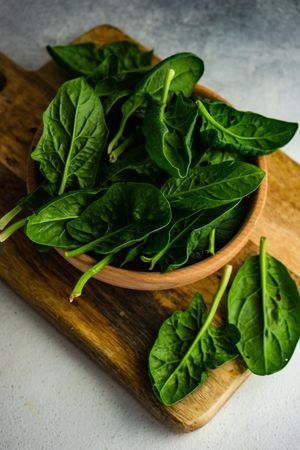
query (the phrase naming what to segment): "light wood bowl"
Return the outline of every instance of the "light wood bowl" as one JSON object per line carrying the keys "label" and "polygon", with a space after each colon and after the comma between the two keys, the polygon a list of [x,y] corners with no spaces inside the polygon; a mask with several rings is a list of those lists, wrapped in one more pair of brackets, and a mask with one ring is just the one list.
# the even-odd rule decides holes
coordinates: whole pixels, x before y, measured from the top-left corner
{"label": "light wood bowl", "polygon": [[[190,284],[199,280],[207,277],[218,270],[233,259],[246,244],[263,210],[266,201],[267,189],[267,176],[266,176],[256,192],[252,194],[248,212],[244,222],[235,236],[223,247],[213,255],[200,262],[164,274],[157,272],[146,272],[117,268],[110,265],[106,266],[103,270],[95,275],[94,278],[114,286],[138,290],[158,290],[169,289]],[[97,262],[96,260],[87,254],[83,254],[79,256],[71,258],[65,258],[69,263],[84,272]],[[37,170],[36,165],[33,160],[29,157],[28,161],[27,180],[27,186],[28,192],[32,192],[37,186]],[[210,89],[198,83],[194,91],[197,96],[218,100],[227,101],[219,95]],[[267,168],[266,160],[266,156],[258,156],[252,160],[258,166],[266,172]],[[39,129],[34,137],[31,147],[32,151],[41,135],[41,129]],[[55,250],[64,258],[64,251],[60,249]]]}

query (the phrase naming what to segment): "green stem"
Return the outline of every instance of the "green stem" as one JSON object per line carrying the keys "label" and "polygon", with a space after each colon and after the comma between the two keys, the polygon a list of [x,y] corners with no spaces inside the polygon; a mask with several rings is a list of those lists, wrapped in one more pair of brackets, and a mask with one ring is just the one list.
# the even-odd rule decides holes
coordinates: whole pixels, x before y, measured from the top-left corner
{"label": "green stem", "polygon": [[109,160],[111,163],[115,163],[120,155],[133,143],[135,139],[135,135],[132,133],[126,140],[113,151],[110,153]]}
{"label": "green stem", "polygon": [[[226,265],[224,270],[220,284],[214,297],[212,301],[211,307],[203,325],[202,326],[189,349],[182,359],[180,363],[176,368],[176,370],[170,375],[174,377],[174,373],[179,371],[182,366],[190,355],[195,347],[206,331],[210,325],[215,315],[220,302],[224,294],[226,289],[229,282],[232,271],[232,265]],[[165,381],[165,385],[168,383],[169,379]]]}
{"label": "green stem", "polygon": [[195,340],[198,342],[201,337],[207,329],[212,321],[215,315],[220,302],[224,294],[226,289],[229,282],[232,271],[232,266],[230,265],[226,265],[224,270],[220,284],[214,297],[210,308],[209,313],[202,327]]}
{"label": "green stem", "polygon": [[207,252],[213,255],[215,254],[215,235],[216,229],[214,228],[210,231],[209,236],[209,244]]}
{"label": "green stem", "polygon": [[115,146],[122,136],[127,122],[127,116],[123,116],[121,121],[119,129],[117,133],[110,143],[109,143],[107,152],[109,156],[111,154]]}
{"label": "green stem", "polygon": [[69,298],[71,303],[76,297],[77,297],[81,296],[82,290],[89,279],[99,272],[112,261],[114,255],[113,254],[109,254],[104,258],[89,269],[80,277],[75,286]]}
{"label": "green stem", "polygon": [[[267,265],[266,242],[266,237],[261,237],[260,242],[260,254],[259,258],[260,270],[261,285],[262,293],[262,298],[263,320],[264,324],[263,337],[263,348],[265,354],[265,339],[266,325],[267,321],[266,314],[267,304],[266,306],[267,298]],[[264,358],[265,364],[266,366],[268,359],[267,357],[266,357]],[[265,367],[266,373],[268,372],[267,367]]]}
{"label": "green stem", "polygon": [[23,218],[25,219],[22,219],[13,224],[0,233],[0,242],[4,242],[5,241],[16,231],[24,226],[27,220],[27,218]]}
{"label": "green stem", "polygon": [[169,69],[166,74],[164,85],[162,93],[162,114],[164,111],[165,107],[167,103],[170,86],[173,79],[175,75],[175,71],[173,69]]}
{"label": "green stem", "polygon": [[18,205],[15,206],[15,207],[3,216],[2,217],[0,220],[0,230],[3,230],[10,222],[14,217],[22,211],[22,207]]}

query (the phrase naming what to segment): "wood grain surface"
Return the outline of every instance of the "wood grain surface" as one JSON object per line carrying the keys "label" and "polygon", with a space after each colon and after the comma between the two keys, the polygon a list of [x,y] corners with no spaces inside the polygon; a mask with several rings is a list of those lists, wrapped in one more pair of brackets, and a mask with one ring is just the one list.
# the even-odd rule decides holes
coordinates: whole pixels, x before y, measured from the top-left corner
{"label": "wood grain surface", "polygon": [[[192,285],[172,290],[145,292],[118,288],[93,280],[88,284],[82,297],[71,305],[68,301],[68,296],[79,275],[78,271],[70,265],[54,251],[44,254],[39,253],[20,231],[0,247],[0,275],[22,298],[36,309],[59,330],[71,339],[113,375],[157,418],[179,431],[190,431],[202,426],[218,411],[249,374],[241,360],[227,363],[211,373],[206,383],[187,398],[171,407],[164,407],[154,397],[147,377],[147,355],[162,322],[172,311],[185,308],[196,291],[200,291],[209,305],[220,278],[219,272]],[[0,214],[6,213],[25,192],[26,160],[32,137],[41,122],[41,115],[58,86],[63,80],[63,73],[50,62],[34,73],[27,73],[0,53]],[[258,239],[262,234],[268,236],[268,251],[283,261],[293,272],[299,286],[300,258],[298,250],[300,246],[300,210],[298,205],[300,188],[300,167],[280,151],[268,157],[269,175],[269,193],[266,207],[251,240],[232,262],[236,270],[246,255],[258,253]],[[112,40],[128,38],[122,31],[109,26],[98,26],[79,39],[103,44]],[[222,302],[215,322],[220,325],[226,315],[226,305]]]}

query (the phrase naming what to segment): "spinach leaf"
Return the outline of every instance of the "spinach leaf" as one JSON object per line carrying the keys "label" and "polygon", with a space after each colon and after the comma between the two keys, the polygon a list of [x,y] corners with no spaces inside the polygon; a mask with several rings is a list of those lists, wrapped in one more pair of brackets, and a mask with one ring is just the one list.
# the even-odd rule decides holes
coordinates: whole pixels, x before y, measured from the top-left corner
{"label": "spinach leaf", "polygon": [[228,321],[238,327],[241,337],[238,348],[248,368],[254,373],[260,375],[271,374],[282,369],[290,360],[300,336],[300,296],[296,285],[283,264],[275,258],[266,254],[266,238],[262,237],[261,241],[260,256],[250,256],[240,268],[231,287],[228,297]]}
{"label": "spinach leaf", "polygon": [[161,229],[169,223],[171,219],[171,210],[168,202],[158,189],[150,184],[128,182],[130,183],[116,183],[108,189],[104,196],[94,202],[82,213],[78,219],[73,220],[67,225],[70,235],[75,239],[83,243],[81,247],[66,253],[66,256],[75,256],[79,254],[93,250],[95,252],[102,254],[116,253],[121,250],[145,239],[148,235]]}
{"label": "spinach leaf", "polygon": [[265,174],[263,170],[252,164],[239,161],[233,162],[229,161],[224,163],[208,166],[191,168],[188,174],[184,179],[176,178],[171,178],[162,186],[162,191],[169,201],[172,207],[180,209],[197,210],[217,207],[240,199],[250,194],[256,190],[260,184]]}
{"label": "spinach leaf", "polygon": [[298,127],[298,123],[291,123],[265,117],[256,113],[239,111],[224,103],[219,101],[202,102],[198,99],[197,103],[202,119],[202,123],[200,133],[201,140],[206,144],[215,147],[223,147],[228,144],[242,154],[250,155],[267,154],[288,143],[292,138],[296,132]]}
{"label": "spinach leaf", "polygon": [[68,232],[66,226],[69,221],[79,216],[86,207],[94,200],[96,195],[101,195],[100,190],[81,190],[67,193],[59,196],[41,208],[37,213],[30,216],[27,221],[25,229],[25,233],[29,239],[38,244],[48,246],[64,248],[73,248],[78,246],[78,242],[71,237]]}
{"label": "spinach leaf", "polygon": [[62,46],[47,46],[46,48],[50,55],[57,64],[65,69],[69,72],[74,76],[88,76],[92,74],[97,67],[99,63],[99,59],[97,49],[93,43],[83,43],[81,44],[74,44]]}
{"label": "spinach leaf", "polygon": [[178,95],[180,93],[188,97],[192,92],[194,86],[204,71],[204,65],[202,60],[198,57],[190,53],[178,53],[162,61],[151,69],[141,81],[137,85],[130,97],[122,104],[122,118],[119,129],[117,133],[108,146],[108,154],[111,154],[113,150],[123,136],[126,124],[130,116],[140,107],[147,102],[148,98],[160,99],[162,94],[166,74],[170,68],[176,72],[170,86],[170,93],[174,93]]}
{"label": "spinach leaf", "polygon": [[153,235],[149,240],[143,252],[155,254],[150,258],[141,258],[145,262],[151,262],[150,270],[152,270],[157,262],[160,261],[162,272],[168,272],[177,269],[188,263],[189,259],[193,254],[197,253],[199,260],[206,256],[210,241],[210,233],[215,229],[215,240],[219,242],[218,228],[237,207],[239,203],[239,201],[233,203],[209,210],[203,210],[192,213],[188,213],[182,210],[173,212],[173,217],[171,223],[158,234]]}
{"label": "spinach leaf", "polygon": [[152,160],[161,168],[167,172],[172,176],[179,177],[186,177],[192,158],[191,144],[193,132],[198,114],[195,103],[179,94],[174,104],[167,105],[168,96],[171,83],[175,73],[173,69],[169,69],[167,73],[161,100],[153,100],[148,103],[143,124],[143,132],[145,137],[146,149]]}
{"label": "spinach leaf", "polygon": [[228,284],[232,268],[226,265],[220,285],[215,295],[209,313],[201,295],[197,293],[186,311],[178,311],[172,314],[161,326],[158,336],[149,354],[149,374],[155,394],[163,404],[169,406],[185,397],[206,381],[210,369],[214,369],[229,360],[237,357],[236,344],[239,339],[239,334],[236,328],[232,325],[217,328],[211,324],[219,304]]}
{"label": "spinach leaf", "polygon": [[62,194],[66,189],[87,188],[93,187],[99,163],[107,139],[107,130],[103,110],[99,99],[84,78],[77,78],[63,84],[59,89],[57,94],[44,113],[43,118],[44,126],[43,133],[36,147],[30,156],[40,163],[40,171],[50,183],[59,184],[58,194]]}

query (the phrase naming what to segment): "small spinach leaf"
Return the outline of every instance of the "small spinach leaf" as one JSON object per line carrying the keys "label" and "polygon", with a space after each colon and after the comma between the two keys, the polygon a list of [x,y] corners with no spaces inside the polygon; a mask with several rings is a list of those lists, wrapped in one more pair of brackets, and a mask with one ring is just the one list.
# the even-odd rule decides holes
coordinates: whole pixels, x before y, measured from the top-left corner
{"label": "small spinach leaf", "polygon": [[99,64],[99,60],[97,50],[93,43],[83,43],[81,44],[74,44],[62,46],[47,46],[47,50],[54,61],[68,71],[74,76],[88,76],[92,74],[95,70]]}
{"label": "small spinach leaf", "polygon": [[266,238],[261,238],[260,256],[249,256],[239,270],[231,287],[228,297],[228,320],[239,329],[241,336],[238,348],[248,368],[254,373],[260,375],[271,374],[280,370],[287,364],[293,353],[300,336],[300,296],[296,285],[283,264],[275,258],[266,254]]}
{"label": "small spinach leaf", "polygon": [[149,354],[149,372],[154,392],[162,403],[168,406],[182,399],[206,381],[210,369],[214,369],[229,360],[237,357],[236,343],[239,339],[239,334],[236,328],[232,325],[217,328],[211,324],[221,299],[228,284],[232,267],[226,265],[220,285],[215,295],[209,313],[201,296],[197,293],[186,311],[178,311],[174,313],[162,324],[157,338]]}
{"label": "small spinach leaf", "polygon": [[143,123],[143,131],[145,139],[146,150],[153,161],[161,168],[167,172],[172,176],[179,177],[186,177],[191,162],[192,156],[191,146],[192,142],[192,137],[198,113],[194,102],[184,98],[181,93],[177,97],[175,103],[167,105],[169,90],[172,80],[175,75],[174,70],[170,69],[167,73],[161,101],[153,100],[148,103],[145,116]]}
{"label": "small spinach leaf", "polygon": [[219,101],[202,102],[198,99],[197,103],[202,119],[202,123],[200,133],[201,140],[206,144],[214,147],[223,147],[228,144],[242,154],[250,155],[265,154],[270,153],[289,142],[297,131],[298,123],[291,123],[265,117],[256,113],[239,111],[224,103]]}

